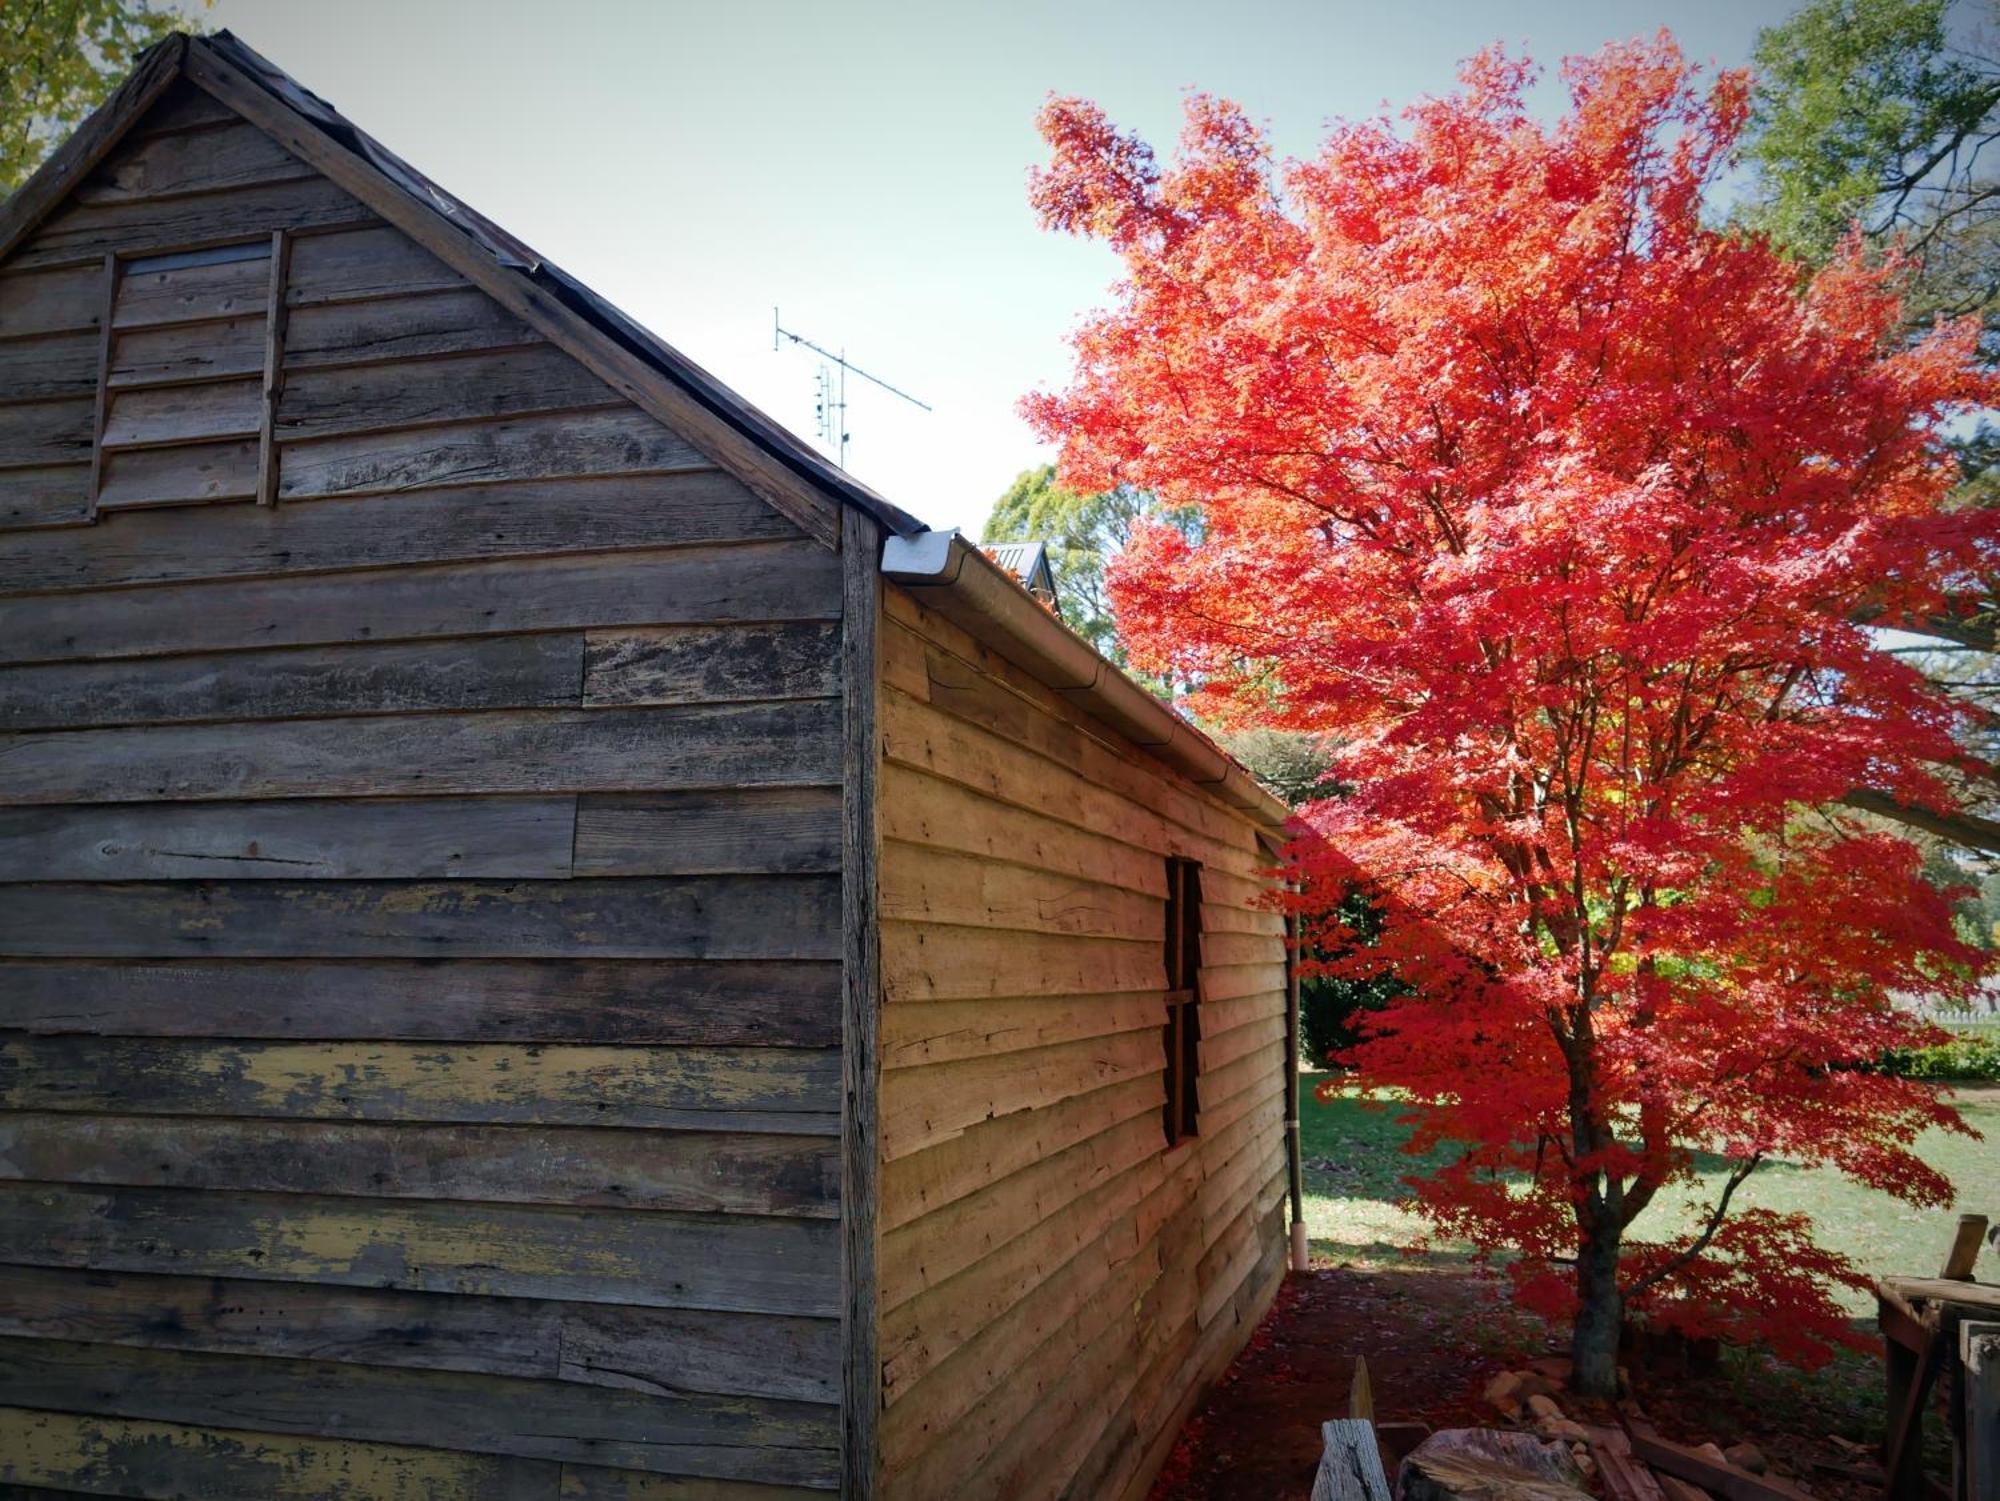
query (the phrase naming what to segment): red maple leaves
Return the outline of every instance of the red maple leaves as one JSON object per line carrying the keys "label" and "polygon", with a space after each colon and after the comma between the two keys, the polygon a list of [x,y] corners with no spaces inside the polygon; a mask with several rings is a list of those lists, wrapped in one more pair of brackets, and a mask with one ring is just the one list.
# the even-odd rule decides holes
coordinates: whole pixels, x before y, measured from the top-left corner
{"label": "red maple leaves", "polygon": [[[1629,1299],[1664,1321],[1780,1337],[1791,1355],[1813,1356],[1838,1326],[1824,1288],[1843,1268],[1801,1248],[1802,1227],[1762,1215],[1646,1243],[1641,1212],[1690,1192],[1704,1151],[1732,1170],[1773,1156],[1828,1165],[1918,1203],[1946,1203],[1950,1188],[1909,1150],[1920,1130],[1956,1120],[1927,1090],[1864,1068],[1918,1030],[1891,1001],[1899,992],[1969,993],[1984,957],[1961,942],[1909,844],[1832,810],[1856,787],[1945,808],[1960,709],[1852,622],[1858,610],[1926,613],[1996,559],[1989,514],[1951,512],[1946,422],[1994,396],[1968,321],[1897,346],[1898,264],[1870,264],[1857,243],[1810,281],[1761,241],[1710,228],[1701,207],[1746,118],[1744,76],[1700,77],[1665,36],[1565,64],[1570,109],[1552,125],[1528,113],[1529,65],[1489,51],[1465,65],[1459,91],[1387,120],[1339,126],[1316,161],[1275,165],[1261,136],[1231,104],[1196,96],[1171,168],[1080,101],[1052,101],[1040,119],[1053,156],[1032,192],[1047,225],[1105,240],[1125,261],[1115,303],[1080,327],[1071,386],[1024,404],[1079,488],[1134,484],[1203,513],[1201,534],[1143,525],[1110,579],[1135,664],[1200,685],[1205,713],[1338,736],[1347,797],[1316,804],[1296,853],[1307,925],[1334,969],[1397,972],[1411,987],[1349,1061],[1365,1080],[1430,1104],[1416,1147],[1448,1138],[1462,1155],[1413,1191],[1438,1226],[1511,1253],[1522,1290],[1546,1309]],[[1359,886],[1388,914],[1379,945],[1355,948],[1332,903]],[[1617,1287],[1585,1274],[1585,1248],[1623,1245]]]}

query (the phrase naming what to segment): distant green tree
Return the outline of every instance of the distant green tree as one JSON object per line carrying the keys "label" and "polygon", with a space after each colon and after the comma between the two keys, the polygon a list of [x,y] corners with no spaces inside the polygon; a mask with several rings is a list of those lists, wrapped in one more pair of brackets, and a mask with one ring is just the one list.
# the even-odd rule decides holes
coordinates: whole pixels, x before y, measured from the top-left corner
{"label": "distant green tree", "polygon": [[[1384,969],[1364,978],[1315,975],[1301,979],[1298,1046],[1303,1063],[1322,1068],[1337,1054],[1359,1045],[1368,1029],[1371,1017],[1410,988]],[[1382,913],[1363,892],[1350,889],[1340,904],[1341,921],[1359,940],[1358,947],[1370,947],[1381,937]]]}
{"label": "distant green tree", "polygon": [[0,195],[10,194],[29,178],[45,156],[115,89],[141,53],[176,29],[188,29],[193,22],[185,5],[147,0],[0,0]]}
{"label": "distant green tree", "polygon": [[1761,32],[1753,55],[1757,81],[1746,161],[1757,176],[1743,219],[1810,265],[1822,264],[1853,225],[1878,244],[1896,240],[1921,264],[1911,283],[1907,312],[1912,328],[1927,328],[1936,316],[1980,315],[1989,328],[1989,353],[2000,351],[2000,180],[1985,149],[2000,130],[2000,62],[1977,47],[1976,23],[1996,15],[1990,0],[1809,0],[1782,23]]}
{"label": "distant green tree", "polygon": [[1334,745],[1325,737],[1314,733],[1262,728],[1214,731],[1214,737],[1224,750],[1247,769],[1261,784],[1294,809],[1308,801],[1327,796],[1338,789],[1328,786],[1325,779],[1333,761]]}
{"label": "distant green tree", "polygon": [[[2000,364],[2000,172],[1988,148],[2000,134],[2000,58],[1993,50],[1997,0],[1808,0],[1784,21],[1762,32],[1756,45],[1752,127],[1743,157],[1755,176],[1739,217],[1810,267],[1822,264],[1853,228],[1884,251],[1895,245],[1913,261],[1905,302],[1905,329],[1919,335],[1939,317],[1977,316],[1984,326],[1986,358]],[[1937,638],[1927,649],[1897,649],[1956,696],[1993,712],[1966,736],[1967,750],[1987,766],[1977,812],[2000,815],[2000,794],[1992,790],[2000,763],[2000,659],[1993,650],[2000,621],[2000,585],[1992,578],[1960,595],[1951,619],[1897,623]],[[2000,431],[1984,422],[1954,443],[1965,473],[1955,504],[1992,510],[2000,500]],[[1969,826],[1951,842],[1983,856],[1949,855],[1931,862],[1940,885],[1978,878],[2000,855],[1991,835]],[[1992,940],[1994,912],[1977,900],[1969,920]]]}

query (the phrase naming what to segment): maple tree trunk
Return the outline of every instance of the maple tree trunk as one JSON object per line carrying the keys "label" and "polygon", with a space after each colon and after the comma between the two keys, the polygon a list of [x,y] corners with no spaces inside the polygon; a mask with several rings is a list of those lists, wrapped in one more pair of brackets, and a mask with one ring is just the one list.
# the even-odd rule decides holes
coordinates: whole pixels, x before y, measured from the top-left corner
{"label": "maple tree trunk", "polygon": [[1578,1309],[1572,1336],[1572,1388],[1580,1394],[1608,1399],[1617,1396],[1617,1363],[1623,1316],[1622,1299],[1618,1285],[1619,1231],[1608,1215],[1600,1213],[1589,1226],[1576,1263]]}

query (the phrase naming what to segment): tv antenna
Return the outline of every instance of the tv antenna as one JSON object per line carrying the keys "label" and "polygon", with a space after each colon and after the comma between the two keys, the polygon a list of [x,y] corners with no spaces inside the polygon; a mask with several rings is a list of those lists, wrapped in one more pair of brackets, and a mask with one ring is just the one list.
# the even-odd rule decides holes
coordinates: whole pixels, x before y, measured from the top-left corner
{"label": "tv antenna", "polygon": [[846,388],[849,372],[926,412],[934,410],[931,405],[850,362],[842,352],[837,353],[802,335],[781,326],[778,307],[773,307],[773,350],[778,351],[786,340],[820,357],[815,379],[816,405],[816,436],[836,453],[839,466],[844,469],[850,435],[846,420],[848,402]]}

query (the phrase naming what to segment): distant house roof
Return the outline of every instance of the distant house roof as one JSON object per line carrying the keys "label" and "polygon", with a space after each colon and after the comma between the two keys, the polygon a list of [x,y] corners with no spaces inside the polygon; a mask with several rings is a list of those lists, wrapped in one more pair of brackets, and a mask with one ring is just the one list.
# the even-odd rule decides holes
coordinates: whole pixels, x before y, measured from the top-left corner
{"label": "distant house roof", "polygon": [[1008,572],[1030,593],[1060,618],[1062,612],[1048,555],[1047,543],[1042,541],[981,543],[982,549],[995,563]]}

